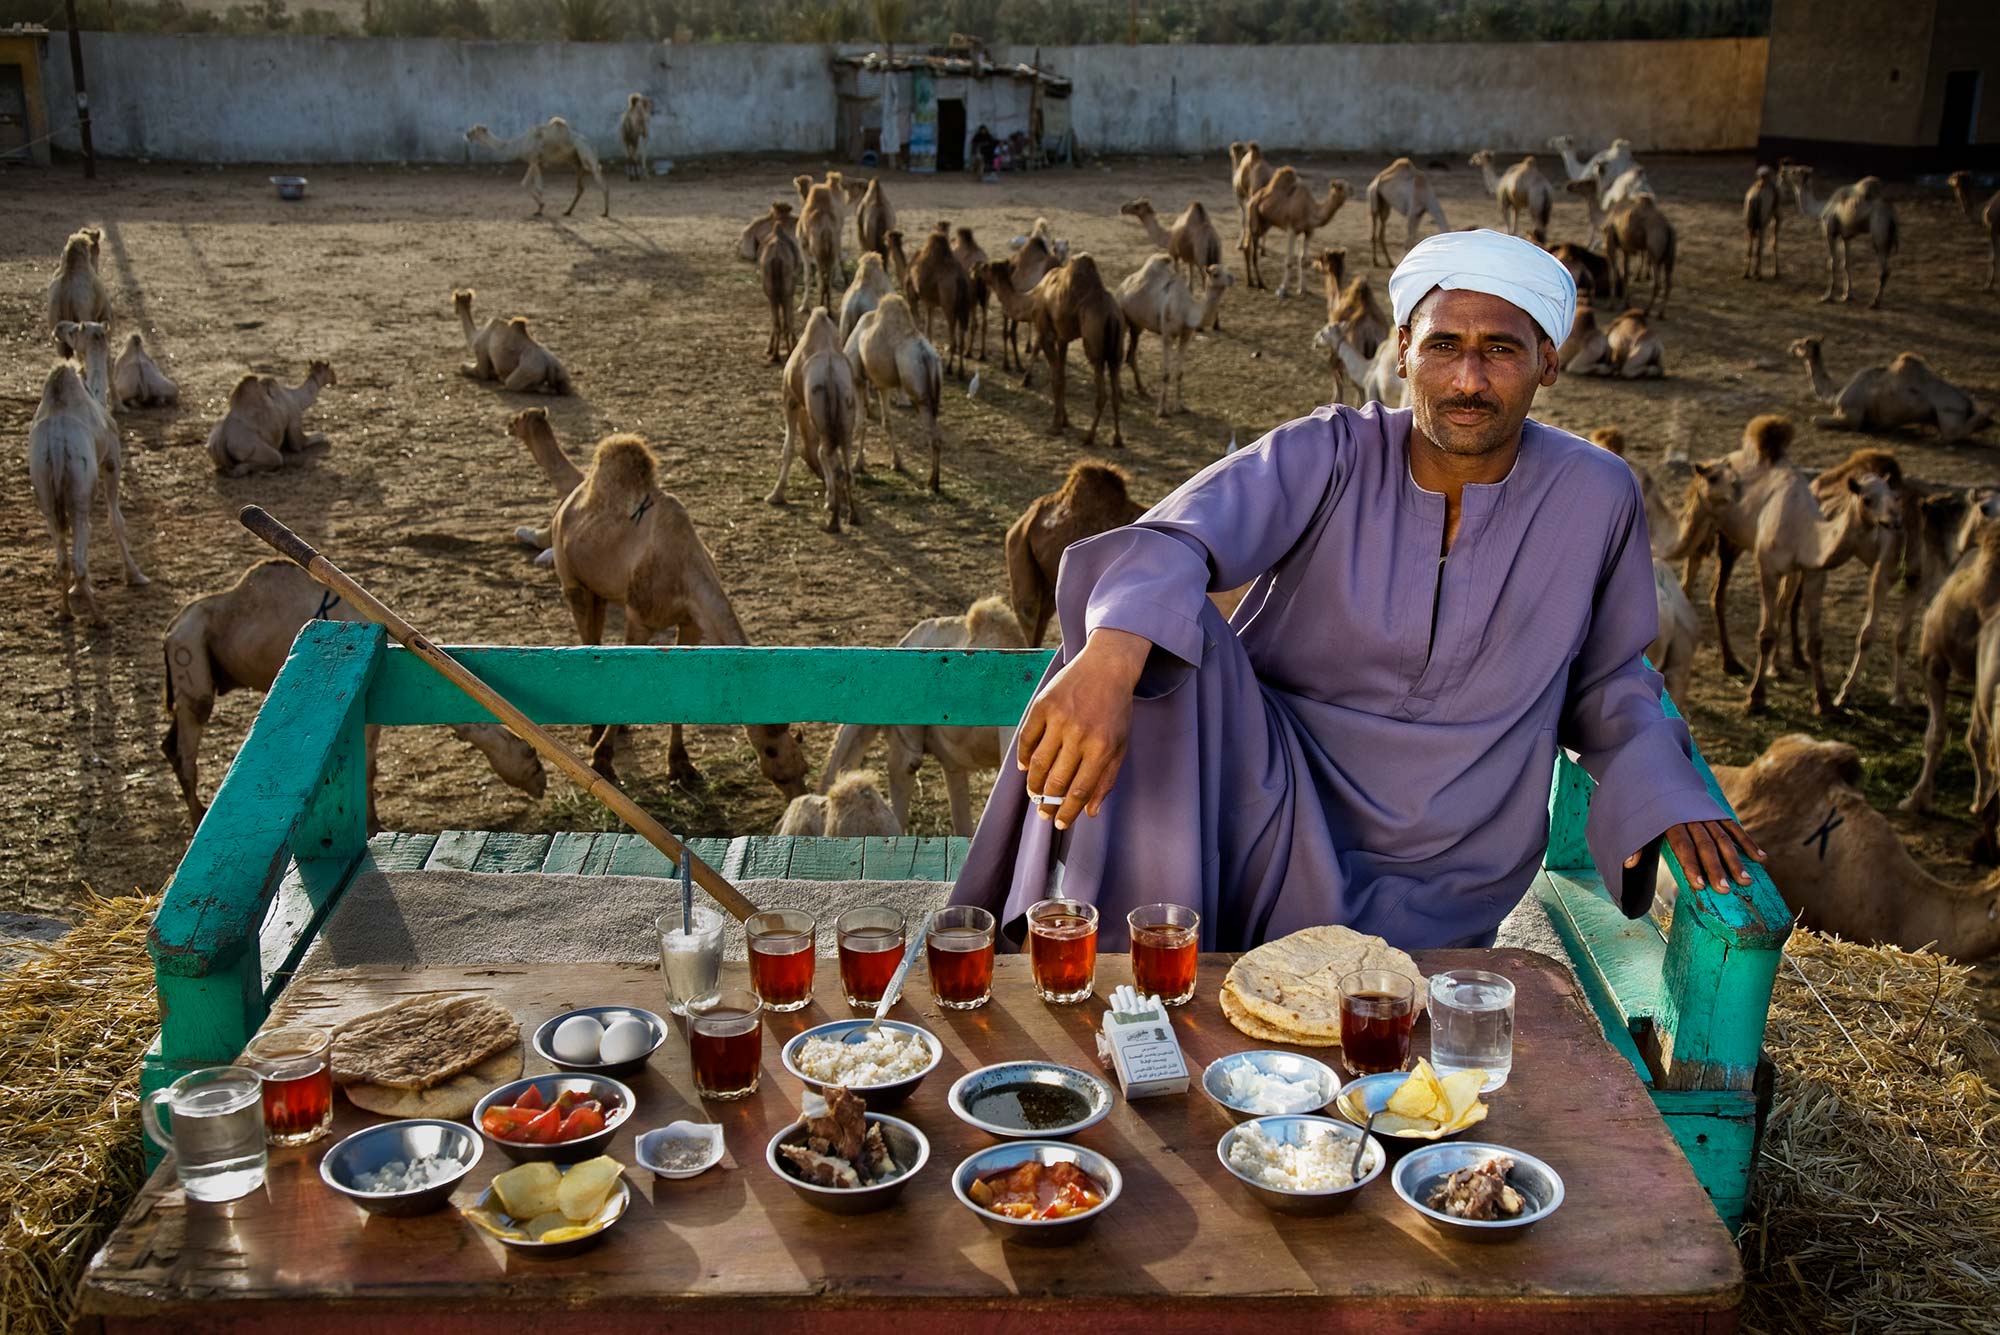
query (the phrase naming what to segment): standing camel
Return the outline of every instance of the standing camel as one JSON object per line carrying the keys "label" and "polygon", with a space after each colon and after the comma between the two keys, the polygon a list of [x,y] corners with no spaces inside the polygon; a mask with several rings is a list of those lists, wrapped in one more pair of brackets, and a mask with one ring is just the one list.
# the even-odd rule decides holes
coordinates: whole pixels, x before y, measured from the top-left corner
{"label": "standing camel", "polygon": [[535,216],[543,214],[545,201],[542,189],[543,171],[575,170],[576,190],[563,216],[571,215],[585,188],[586,177],[595,181],[603,196],[603,217],[609,217],[609,193],[599,160],[592,146],[574,131],[562,117],[557,116],[507,141],[498,140],[484,124],[473,125],[464,135],[468,141],[529,165],[521,183],[536,201]]}
{"label": "standing camel", "polygon": [[102,323],[108,321],[110,309],[108,295],[97,268],[102,233],[96,228],[84,228],[73,234],[66,241],[56,274],[50,284],[47,297],[47,321],[60,353],[68,357],[73,351],[63,340],[59,327],[64,323]]}
{"label": "standing camel", "polygon": [[[930,337],[935,314],[943,314],[947,336],[946,372],[963,378],[974,298],[973,282],[952,252],[948,237],[949,224],[941,221],[926,238],[923,246],[906,270],[905,295],[922,315],[925,336]],[[901,254],[899,245],[894,253]]]}
{"label": "standing camel", "polygon": [[[989,283],[980,271],[988,258],[969,227],[959,226],[953,230],[950,249],[969,283],[970,316],[977,319],[979,344],[978,359],[986,361],[988,349],[988,328],[991,294]],[[970,318],[967,329],[967,351],[970,351]]]}
{"label": "standing camel", "polygon": [[[1343,288],[1339,285],[1342,268],[1338,252],[1328,249],[1315,262],[1326,280],[1327,327],[1342,331],[1342,338],[1350,343],[1362,359],[1373,359],[1392,333],[1389,315],[1375,298],[1369,280],[1364,276],[1357,277]],[[1337,348],[1330,348],[1334,383],[1334,402],[1344,402],[1348,363]]]}
{"label": "standing camel", "polygon": [[1980,408],[1970,395],[1937,375],[1919,355],[1907,352],[1897,356],[1888,366],[1865,367],[1855,372],[1844,388],[1838,388],[1824,367],[1819,336],[1797,339],[1789,350],[1804,363],[1814,398],[1833,407],[1833,413],[1813,416],[1813,424],[1826,429],[1883,432],[1924,425],[1935,426],[1943,443],[1966,439],[1981,432],[1993,420],[1991,411]]}
{"label": "standing camel", "polygon": [[794,221],[787,202],[775,201],[770,215],[772,226],[760,247],[757,260],[761,286],[769,308],[771,328],[767,343],[767,360],[776,365],[796,344],[793,304],[804,258],[796,238]]}
{"label": "standing camel", "polygon": [[1386,238],[1387,221],[1392,211],[1406,218],[1405,250],[1415,244],[1419,219],[1428,214],[1440,232],[1451,230],[1442,205],[1427,176],[1406,156],[1395,160],[1372,179],[1367,190],[1371,228],[1371,263],[1379,256],[1383,264],[1394,264]]}
{"label": "standing camel", "polygon": [[1069,424],[1066,408],[1066,356],[1069,343],[1080,340],[1094,374],[1094,406],[1092,422],[1084,437],[1084,446],[1092,447],[1108,393],[1114,427],[1112,446],[1123,448],[1120,420],[1121,387],[1118,372],[1124,337],[1124,323],[1115,297],[1106,289],[1092,255],[1078,252],[1063,266],[1050,272],[1030,295],[1035,304],[1036,338],[1049,366],[1052,384],[1053,412],[1049,435],[1060,436]]}
{"label": "standing camel", "polygon": [[1027,351],[1030,356],[1036,351],[1033,343],[1035,314],[1029,296],[1047,273],[1062,263],[1042,238],[1030,236],[1007,259],[990,262],[982,274],[1003,312],[1003,369],[1022,370],[1026,384],[1027,364],[1018,345],[1018,331],[1023,324],[1028,325],[1031,344]]}
{"label": "standing camel", "polygon": [[1553,204],[1553,188],[1532,155],[1525,157],[1501,174],[1494,172],[1494,155],[1491,150],[1483,149],[1470,157],[1470,164],[1480,169],[1487,189],[1498,203],[1503,223],[1509,235],[1517,235],[1522,219],[1532,220],[1532,239],[1539,245],[1545,243]]}
{"label": "standing camel", "polygon": [[1248,200],[1269,181],[1275,170],[1266,157],[1258,142],[1253,140],[1246,143],[1233,142],[1229,149],[1232,166],[1232,187],[1239,206],[1240,221],[1239,246],[1248,243],[1250,231]]}
{"label": "standing camel", "polygon": [[1641,195],[1612,207],[1605,216],[1604,233],[1607,261],[1612,272],[1614,296],[1626,299],[1631,261],[1636,256],[1646,258],[1651,270],[1651,284],[1643,313],[1664,319],[1671,292],[1677,247],[1677,231],[1650,195]]}
{"label": "standing camel", "polygon": [[1121,206],[1121,214],[1135,218],[1155,246],[1167,253],[1176,271],[1192,289],[1205,283],[1208,267],[1223,262],[1220,238],[1200,201],[1193,201],[1167,226],[1163,227],[1149,198],[1140,198]]}
{"label": "standing camel", "polygon": [[1158,415],[1164,417],[1171,412],[1170,399],[1178,400],[1184,412],[1184,377],[1187,346],[1194,333],[1212,320],[1233,277],[1213,263],[1206,270],[1207,282],[1202,298],[1197,298],[1166,256],[1155,255],[1121,284],[1115,295],[1128,330],[1125,357],[1131,367],[1136,393],[1144,394],[1135,354],[1141,330],[1160,335],[1162,347],[1162,365]]}
{"label": "standing camel", "polygon": [[863,315],[875,308],[883,296],[898,290],[898,286],[885,267],[882,256],[870,251],[860,255],[855,274],[842,298],[839,317],[839,333],[844,344]]}
{"label": "standing camel", "polygon": [[784,366],[783,381],[785,428],[778,479],[767,500],[775,506],[787,503],[784,493],[793,456],[796,452],[823,485],[829,532],[839,533],[843,517],[858,527],[862,522],[853,494],[851,451],[859,406],[855,379],[830,316],[821,306],[812,311],[802,335]]}
{"label": "standing camel", "polygon": [[[123,559],[127,585],[148,584],[131,552],[117,490],[123,461],[117,428],[107,407],[89,389],[75,367],[64,361],[50,370],[28,432],[28,458],[31,489],[56,553],[55,575],[59,618],[66,620],[80,615],[94,623],[103,623],[87,570],[92,506],[101,482],[113,531]],[[65,322],[75,339],[79,330],[95,330],[98,341],[106,339],[103,324]]]}
{"label": "standing camel", "polygon": [[[1910,792],[1898,805],[1902,811],[1918,813],[1930,811],[1937,768],[1944,748],[1948,690],[1955,680],[1977,682],[1980,627],[2000,617],[2000,520],[1987,520],[1977,530],[1972,561],[1962,563],[1944,583],[1924,614],[1918,653],[1919,673],[1924,685],[1928,711],[1922,770]],[[1983,768],[1985,757],[1979,758],[1975,768]]]}
{"label": "standing camel", "polygon": [[897,226],[895,212],[880,185],[879,178],[870,177],[856,206],[855,218],[858,242],[862,252],[875,254],[879,257],[886,256],[886,235]]}
{"label": "standing camel", "polygon": [[1989,262],[1983,290],[1994,291],[1996,280],[1996,269],[2000,269],[2000,191],[1996,191],[1986,202],[1983,208],[1975,214],[1973,199],[1970,192],[1971,175],[1964,171],[1956,171],[1948,177],[1949,184],[1957,201],[1969,219],[1985,231],[1989,246]]}
{"label": "standing camel", "polygon": [[1823,201],[1812,192],[1812,167],[1795,165],[1782,168],[1782,180],[1790,185],[1802,217],[1822,228],[1826,242],[1828,283],[1820,301],[1833,302],[1837,277],[1841,287],[1840,302],[1851,300],[1851,240],[1865,234],[1870,240],[1878,263],[1878,283],[1869,307],[1879,307],[1889,270],[1889,258],[1896,253],[1899,243],[1898,219],[1879,178],[1870,176],[1838,189]]}
{"label": "standing camel", "polygon": [[[908,302],[901,293],[890,293],[871,311],[861,317],[845,345],[845,354],[853,371],[854,382],[864,396],[872,389],[877,397],[882,428],[892,450],[892,468],[901,473],[903,465],[890,421],[889,393],[894,389],[907,396],[915,407],[930,449],[931,463],[928,487],[933,494],[940,490],[941,435],[938,420],[941,404],[942,369],[935,346],[917,330]],[[866,401],[856,425],[854,465],[857,471],[865,469]]]}
{"label": "standing camel", "polygon": [[627,107],[620,120],[620,137],[625,153],[625,167],[628,180],[640,180],[645,176],[647,145],[649,134],[649,117],[656,109],[652,99],[643,94],[635,92],[629,95]]}
{"label": "standing camel", "polygon": [[1743,201],[1743,221],[1746,237],[1744,278],[1754,280],[1760,277],[1765,231],[1769,231],[1772,266],[1771,277],[1775,280],[1780,277],[1779,250],[1779,236],[1781,215],[1780,193],[1773,169],[1768,166],[1759,166]]}
{"label": "standing camel", "polygon": [[1276,295],[1281,298],[1302,295],[1306,288],[1304,276],[1313,231],[1328,224],[1345,202],[1349,187],[1339,178],[1330,179],[1324,200],[1318,200],[1290,166],[1280,168],[1262,190],[1252,196],[1249,207],[1249,230],[1242,245],[1249,287],[1265,288],[1261,267],[1261,239],[1266,231],[1280,228],[1285,234],[1286,248]]}
{"label": "standing camel", "polygon": [[833,296],[836,285],[844,285],[846,276],[841,272],[840,253],[841,224],[838,200],[834,188],[822,183],[802,185],[804,199],[798,226],[805,267],[805,282],[800,285],[805,300],[829,311],[835,310]]}

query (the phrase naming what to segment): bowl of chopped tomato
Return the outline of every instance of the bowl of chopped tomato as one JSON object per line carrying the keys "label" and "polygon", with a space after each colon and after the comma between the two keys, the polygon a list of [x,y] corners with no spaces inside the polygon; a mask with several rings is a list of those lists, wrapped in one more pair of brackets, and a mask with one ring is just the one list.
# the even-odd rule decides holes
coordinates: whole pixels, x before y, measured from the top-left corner
{"label": "bowl of chopped tomato", "polygon": [[632,1091],[620,1082],[599,1076],[547,1075],[521,1079],[500,1086],[482,1098],[475,1107],[472,1121],[484,1138],[515,1162],[547,1161],[559,1164],[577,1163],[602,1155],[615,1132],[634,1113],[636,1102]]}
{"label": "bowl of chopped tomato", "polygon": [[1122,1175],[1108,1158],[1083,1146],[1057,1141],[1017,1141],[981,1149],[963,1161],[953,1173],[952,1188],[958,1200],[1007,1241],[1031,1245],[1053,1245],[1075,1241],[1115,1202],[1122,1190]]}

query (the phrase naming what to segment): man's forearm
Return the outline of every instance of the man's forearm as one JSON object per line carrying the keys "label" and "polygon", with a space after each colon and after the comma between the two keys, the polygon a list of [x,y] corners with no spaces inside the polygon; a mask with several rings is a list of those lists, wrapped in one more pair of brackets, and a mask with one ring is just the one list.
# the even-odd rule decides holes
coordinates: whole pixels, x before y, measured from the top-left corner
{"label": "man's forearm", "polygon": [[1080,659],[1088,657],[1094,666],[1101,664],[1104,672],[1123,682],[1128,691],[1135,691],[1154,646],[1153,642],[1138,634],[1109,627],[1100,627],[1090,633]]}

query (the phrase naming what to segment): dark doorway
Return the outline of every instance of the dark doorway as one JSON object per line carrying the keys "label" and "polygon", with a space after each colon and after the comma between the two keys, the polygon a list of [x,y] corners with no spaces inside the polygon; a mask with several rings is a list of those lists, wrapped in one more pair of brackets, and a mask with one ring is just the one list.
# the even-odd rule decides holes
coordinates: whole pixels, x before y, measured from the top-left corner
{"label": "dark doorway", "polygon": [[937,140],[937,171],[942,172],[964,171],[966,163],[965,158],[967,131],[965,103],[960,99],[940,99],[938,103]]}
{"label": "dark doorway", "polygon": [[1976,70],[1950,71],[1946,76],[1939,142],[1944,147],[1966,146],[1975,142],[1974,131],[1977,116],[1980,90],[1980,72]]}
{"label": "dark doorway", "polygon": [[29,157],[27,146],[29,137],[24,80],[21,68],[15,65],[0,66],[0,157]]}

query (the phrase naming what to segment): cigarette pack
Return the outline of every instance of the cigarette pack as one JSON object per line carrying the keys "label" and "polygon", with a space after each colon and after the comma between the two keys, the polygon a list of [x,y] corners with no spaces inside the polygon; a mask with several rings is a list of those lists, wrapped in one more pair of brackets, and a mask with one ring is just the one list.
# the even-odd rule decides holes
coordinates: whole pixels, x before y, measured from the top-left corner
{"label": "cigarette pack", "polygon": [[1113,1007],[1103,1014],[1099,1042],[1100,1051],[1106,1049],[1126,1099],[1185,1092],[1189,1083],[1188,1070],[1167,1010],[1157,997],[1134,997],[1128,993],[1113,1000]]}

